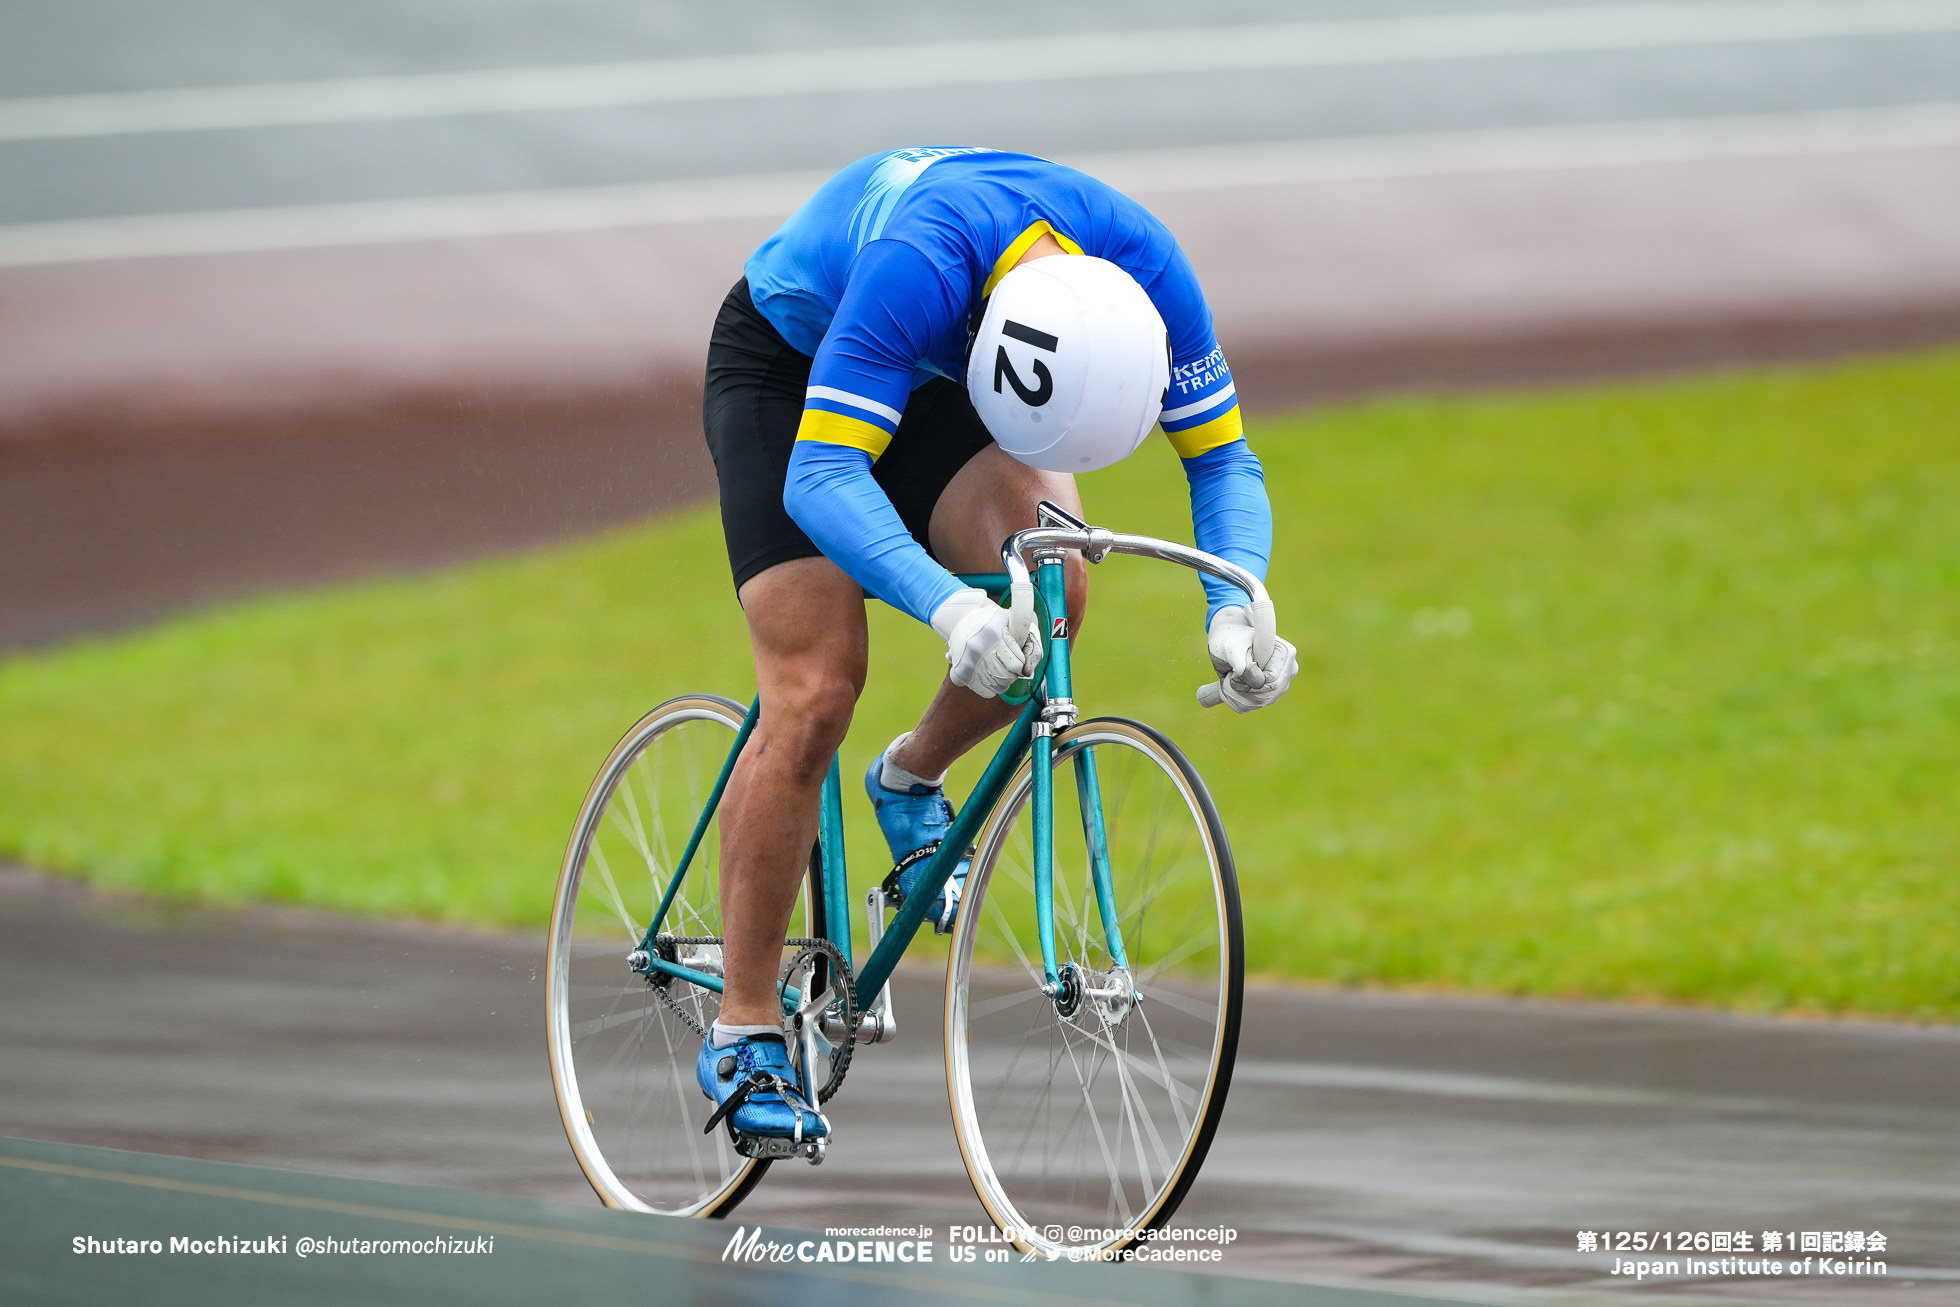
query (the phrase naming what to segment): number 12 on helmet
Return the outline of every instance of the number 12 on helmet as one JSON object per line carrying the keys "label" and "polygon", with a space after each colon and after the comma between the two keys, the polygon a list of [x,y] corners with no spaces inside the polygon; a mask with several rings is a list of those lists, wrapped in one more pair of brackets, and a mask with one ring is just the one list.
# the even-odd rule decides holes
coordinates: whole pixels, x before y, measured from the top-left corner
{"label": "number 12 on helmet", "polygon": [[1157,423],[1169,382],[1168,336],[1161,317],[1137,281],[1112,262],[1083,255],[1054,255],[1019,266],[1001,279],[989,300],[969,358],[966,385],[976,410],[1001,449],[1027,465],[1055,472],[1086,472],[1106,467],[1132,454]]}

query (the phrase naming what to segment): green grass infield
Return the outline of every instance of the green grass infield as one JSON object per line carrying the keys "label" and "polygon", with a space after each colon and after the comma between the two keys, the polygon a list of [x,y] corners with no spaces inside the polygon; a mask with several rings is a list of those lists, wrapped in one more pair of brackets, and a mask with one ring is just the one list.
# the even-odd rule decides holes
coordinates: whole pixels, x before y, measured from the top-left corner
{"label": "green grass infield", "polygon": [[[1182,742],[1208,779],[1231,832],[1244,890],[1250,970],[1300,980],[1951,1019],[1960,1017],[1960,409],[1960,352],[1847,365],[1525,395],[1378,402],[1254,425],[1279,523],[1270,586],[1303,670],[1284,706],[1244,717],[1197,708],[1192,689],[1207,676],[1196,579],[1164,564],[1117,557],[1097,570],[1077,666],[1083,712],[1141,717]],[[754,683],[712,507],[593,540],[431,575],[259,601],[0,665],[0,855],[122,890],[537,927],[546,919],[564,839],[591,775],[626,725],[670,694],[711,689],[746,700]],[[913,720],[945,667],[931,632],[874,603],[871,681],[843,755],[855,881],[875,882],[886,861],[855,780],[872,754]],[[1156,440],[1144,455],[1082,481],[1089,516],[1100,525],[1189,539],[1183,477]]]}

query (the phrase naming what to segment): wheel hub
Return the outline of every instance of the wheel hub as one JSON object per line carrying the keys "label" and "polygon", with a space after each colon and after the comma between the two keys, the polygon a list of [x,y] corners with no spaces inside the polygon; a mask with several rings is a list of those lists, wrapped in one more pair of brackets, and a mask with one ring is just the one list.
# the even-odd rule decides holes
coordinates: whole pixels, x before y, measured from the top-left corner
{"label": "wheel hub", "polygon": [[1093,974],[1085,987],[1085,996],[1099,1014],[1108,1028],[1116,1028],[1122,1026],[1129,1015],[1141,1001],[1142,997],[1127,969],[1117,968],[1108,972]]}
{"label": "wheel hub", "polygon": [[652,951],[637,947],[627,955],[627,964],[630,970],[643,974],[649,987],[657,989],[667,989],[673,978],[669,973],[652,968],[651,959],[656,955],[665,962],[679,964],[679,951],[676,939],[672,934],[663,933],[654,937]]}
{"label": "wheel hub", "polygon": [[1058,969],[1054,998],[1058,1014],[1066,1019],[1074,1017],[1082,1003],[1084,989],[1081,973],[1073,964],[1065,964]]}

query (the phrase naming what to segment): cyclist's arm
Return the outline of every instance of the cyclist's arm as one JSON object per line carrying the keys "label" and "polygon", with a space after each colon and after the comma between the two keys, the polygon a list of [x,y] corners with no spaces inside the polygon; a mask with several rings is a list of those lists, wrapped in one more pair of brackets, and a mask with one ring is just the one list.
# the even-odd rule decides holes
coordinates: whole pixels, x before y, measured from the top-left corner
{"label": "cyclist's arm", "polygon": [[784,495],[784,509],[824,554],[873,595],[925,623],[946,599],[965,588],[914,540],[870,469],[889,444],[911,390],[915,360],[930,357],[941,333],[960,329],[966,305],[925,257],[906,244],[881,239],[867,244],[855,262],[837,313],[815,357],[801,425],[792,451]]}
{"label": "cyclist's arm", "polygon": [[[1146,287],[1171,333],[1172,373],[1160,423],[1183,463],[1190,490],[1195,542],[1199,548],[1241,566],[1264,581],[1271,553],[1272,516],[1260,462],[1243,439],[1241,415],[1231,374],[1213,335],[1211,317],[1189,264],[1180,251],[1175,251],[1167,265]],[[1207,575],[1201,577],[1207,600],[1207,628],[1220,609],[1248,602],[1237,587]]]}
{"label": "cyclist's arm", "polygon": [[[1196,547],[1242,567],[1263,581],[1267,575],[1272,539],[1272,515],[1260,461],[1242,437],[1183,462],[1190,490]],[[1247,605],[1248,597],[1237,587],[1208,575],[1200,576],[1207,599],[1206,627],[1223,607]]]}

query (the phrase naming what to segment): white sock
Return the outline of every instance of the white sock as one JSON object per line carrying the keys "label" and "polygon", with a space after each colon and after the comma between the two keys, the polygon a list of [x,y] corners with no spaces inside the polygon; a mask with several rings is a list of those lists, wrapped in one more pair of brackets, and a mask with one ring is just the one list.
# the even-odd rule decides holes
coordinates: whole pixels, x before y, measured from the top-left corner
{"label": "white sock", "polygon": [[937,787],[943,783],[945,772],[936,777],[923,777],[896,765],[892,760],[892,756],[909,738],[912,732],[908,731],[895,739],[884,752],[880,778],[880,783],[884,788],[904,793],[913,785]]}
{"label": "white sock", "polygon": [[778,1024],[726,1025],[718,1019],[711,1023],[709,1035],[711,1046],[717,1049],[730,1047],[744,1037],[765,1034],[782,1035],[782,1027]]}

